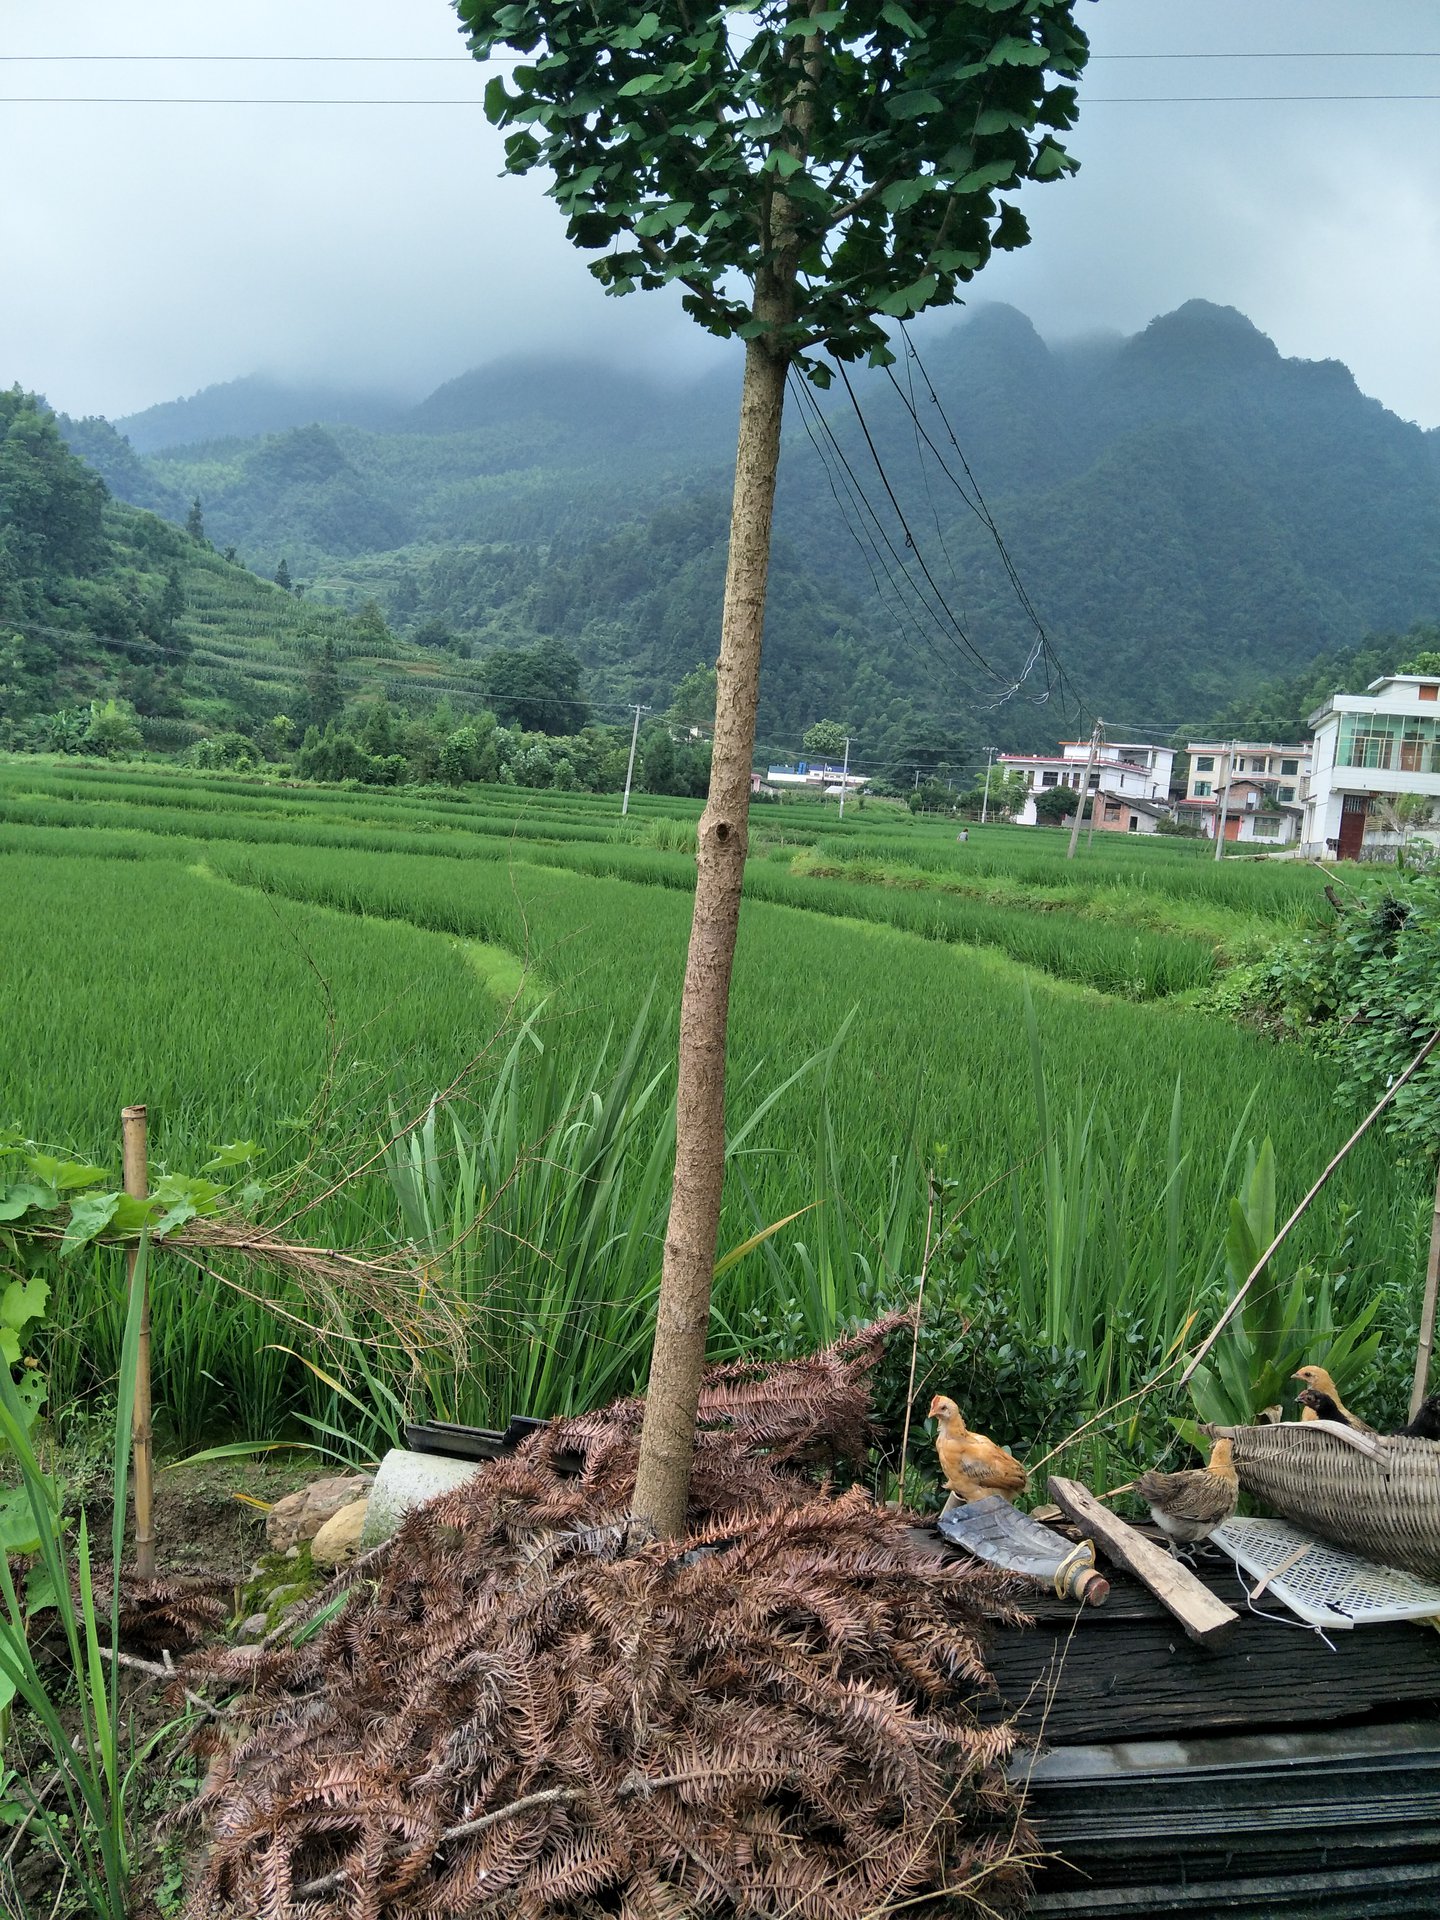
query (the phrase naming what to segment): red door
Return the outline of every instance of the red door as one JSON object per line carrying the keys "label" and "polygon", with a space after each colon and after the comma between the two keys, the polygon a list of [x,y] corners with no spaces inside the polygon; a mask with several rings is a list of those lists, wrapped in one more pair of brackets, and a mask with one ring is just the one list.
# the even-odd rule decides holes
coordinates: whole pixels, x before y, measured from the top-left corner
{"label": "red door", "polygon": [[1224,834],[1226,841],[1236,841],[1239,837],[1241,825],[1241,817],[1237,814],[1228,814],[1225,821]]}
{"label": "red door", "polygon": [[1347,795],[1343,797],[1338,848],[1338,859],[1349,860],[1358,858],[1362,848],[1369,805],[1369,797],[1364,795]]}

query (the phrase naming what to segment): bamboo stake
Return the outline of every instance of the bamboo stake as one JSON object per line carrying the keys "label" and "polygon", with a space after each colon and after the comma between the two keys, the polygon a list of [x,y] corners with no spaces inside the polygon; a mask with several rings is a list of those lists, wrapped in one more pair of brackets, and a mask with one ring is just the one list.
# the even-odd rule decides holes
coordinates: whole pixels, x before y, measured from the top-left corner
{"label": "bamboo stake", "polygon": [[1431,1233],[1415,1372],[1408,1418],[1414,1420],[1425,1397],[1434,1345],[1437,1304],[1437,1296],[1440,1292],[1440,1164],[1437,1173]]}
{"label": "bamboo stake", "polygon": [[[155,1578],[156,1568],[153,1523],[153,1450],[150,1345],[149,1287],[143,1272],[140,1277],[142,1295],[132,1422],[133,1486],[135,1517],[135,1562],[137,1575],[143,1579]],[[148,1197],[147,1110],[143,1104],[122,1109],[123,1171],[125,1193],[141,1201]],[[131,1247],[125,1255],[129,1288],[135,1287],[139,1247]]]}
{"label": "bamboo stake", "polygon": [[1252,1286],[1331,1176],[1374,1122],[1440,1043],[1440,1027],[1426,1041],[1403,1072],[1390,1084],[1385,1093],[1330,1161],[1281,1228],[1220,1316],[1212,1330],[1185,1368],[1178,1385],[1184,1387],[1215,1344]]}
{"label": "bamboo stake", "polygon": [[922,1262],[916,1301],[899,1472],[899,1502],[903,1508],[905,1501],[905,1485],[921,1322],[929,1267],[935,1244],[932,1239],[936,1192],[936,1182],[932,1172],[928,1181],[929,1195]]}

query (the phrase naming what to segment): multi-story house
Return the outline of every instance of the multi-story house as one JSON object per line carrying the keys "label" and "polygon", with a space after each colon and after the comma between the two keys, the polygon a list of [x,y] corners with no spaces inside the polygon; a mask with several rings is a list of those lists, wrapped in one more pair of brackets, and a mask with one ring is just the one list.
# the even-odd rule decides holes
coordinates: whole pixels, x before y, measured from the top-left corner
{"label": "multi-story house", "polygon": [[1226,840],[1262,841],[1270,845],[1282,845],[1300,837],[1304,788],[1312,761],[1311,743],[1193,742],[1187,744],[1191,768],[1184,798],[1177,802],[1176,815],[1182,823],[1197,826],[1212,840],[1223,809]]}
{"label": "multi-story house", "polygon": [[[1154,832],[1159,819],[1168,811],[1168,792],[1174,757],[1173,749],[1135,742],[1106,742],[1100,747],[1088,777],[1096,827],[1109,831]],[[1024,805],[1015,817],[1018,824],[1036,825],[1035,796],[1047,788],[1064,786],[1079,792],[1084,782],[1092,744],[1087,740],[1061,742],[1058,756],[1001,755],[998,763],[1008,770],[1020,770],[1027,776],[1028,790]]]}
{"label": "multi-story house", "polygon": [[[1401,810],[1423,814],[1428,801],[1431,824],[1440,810],[1440,676],[1396,673],[1373,681],[1364,695],[1336,694],[1309,719],[1315,735],[1313,767],[1304,800],[1303,851],[1309,856],[1350,859],[1397,844],[1417,823],[1400,821],[1391,809],[1409,795],[1421,798]],[[1420,822],[1420,830],[1433,839],[1436,830]]]}

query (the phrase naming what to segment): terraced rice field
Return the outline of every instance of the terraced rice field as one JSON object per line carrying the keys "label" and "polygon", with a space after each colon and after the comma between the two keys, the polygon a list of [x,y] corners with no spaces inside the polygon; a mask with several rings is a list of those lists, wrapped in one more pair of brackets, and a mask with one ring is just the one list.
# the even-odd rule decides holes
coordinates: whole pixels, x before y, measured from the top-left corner
{"label": "terraced rice field", "polygon": [[[1210,860],[1195,846],[1097,839],[1069,868],[1061,835],[991,827],[956,845],[953,827],[871,805],[845,820],[806,804],[756,810],[730,1037],[733,1153],[721,1249],[803,1209],[811,1210],[726,1271],[717,1296],[717,1349],[819,1332],[903,1289],[919,1265],[926,1169],[942,1174],[951,1211],[969,1205],[945,1286],[1016,1285],[1021,1270],[1043,1276],[1048,1326],[1089,1353],[1097,1310],[1129,1329],[1095,1394],[1139,1377],[1188,1312],[1214,1297],[1225,1208],[1247,1140],[1274,1139],[1284,1205],[1303,1190],[1354,1122],[1334,1101],[1326,1063],[1248,1032],[1199,1005],[1230,951],[1250,951],[1326,912],[1318,875],[1296,866]],[[158,1159],[193,1169],[222,1141],[256,1139],[266,1177],[310,1198],[475,1061],[458,1113],[478,1115],[518,1021],[532,1022],[524,1058],[583,1091],[641,1021],[636,1082],[656,1085],[612,1176],[622,1189],[663,1153],[697,806],[642,797],[621,822],[615,800],[500,789],[382,794],[15,759],[0,763],[0,961],[8,988],[0,1118],[91,1159],[114,1160],[119,1106],[146,1100]],[[263,1309],[213,1283],[206,1315],[158,1309],[173,1378],[202,1365],[215,1383],[211,1405],[176,1424],[257,1426],[314,1402],[314,1376],[275,1346]],[[1378,1143],[1358,1150],[1308,1222],[1297,1252],[1367,1288],[1388,1287],[1414,1260],[1424,1198]],[[309,1211],[303,1230],[325,1244],[380,1245],[408,1230],[379,1165]],[[631,1297],[616,1303],[598,1273],[589,1282],[608,1315],[644,1319],[664,1222],[658,1200],[624,1265]],[[67,1280],[71,1311],[97,1328],[92,1374],[103,1379],[112,1316],[79,1274]],[[1075,1191],[1045,1190],[1035,1040],[1047,1090],[1045,1135],[1066,1142]]]}

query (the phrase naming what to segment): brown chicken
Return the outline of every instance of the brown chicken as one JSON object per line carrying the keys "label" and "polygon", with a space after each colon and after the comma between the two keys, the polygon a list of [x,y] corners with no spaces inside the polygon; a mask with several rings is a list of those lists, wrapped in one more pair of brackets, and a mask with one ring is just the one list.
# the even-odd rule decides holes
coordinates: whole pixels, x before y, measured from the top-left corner
{"label": "brown chicken", "polygon": [[982,1434],[969,1432],[954,1400],[937,1394],[931,1401],[928,1417],[937,1420],[936,1448],[945,1482],[950,1491],[967,1501],[975,1501],[996,1493],[1011,1501],[1026,1489],[1029,1480],[1025,1468],[993,1440]]}
{"label": "brown chicken", "polygon": [[1172,1555],[1179,1557],[1177,1543],[1199,1543],[1234,1513],[1238,1498],[1238,1480],[1233,1463],[1233,1442],[1224,1438],[1216,1440],[1206,1468],[1172,1473],[1149,1470],[1138,1477],[1132,1488],[1149,1505],[1153,1521],[1165,1533]]}
{"label": "brown chicken", "polygon": [[1328,1396],[1337,1410],[1341,1420],[1362,1433],[1375,1434],[1375,1429],[1345,1406],[1333,1379],[1325,1368],[1320,1366],[1306,1366],[1297,1370],[1292,1377],[1301,1380],[1305,1387],[1318,1394]]}

